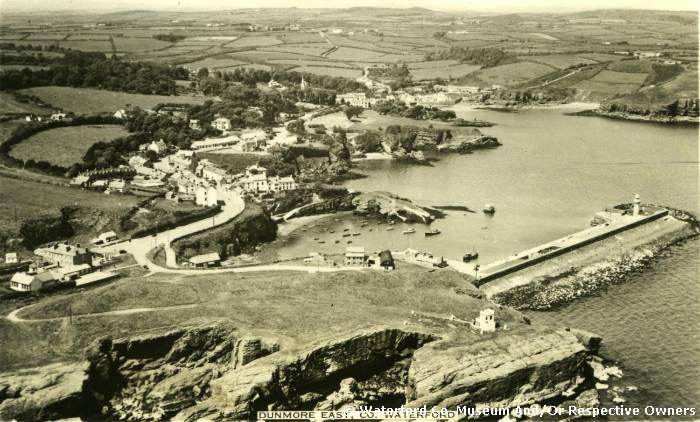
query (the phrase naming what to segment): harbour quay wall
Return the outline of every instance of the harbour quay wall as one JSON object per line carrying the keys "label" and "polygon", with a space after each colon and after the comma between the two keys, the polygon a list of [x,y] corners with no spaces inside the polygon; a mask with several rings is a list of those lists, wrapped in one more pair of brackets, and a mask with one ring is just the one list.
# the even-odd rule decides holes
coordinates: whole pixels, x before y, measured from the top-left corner
{"label": "harbour quay wall", "polygon": [[[479,287],[489,282],[553,258],[570,252],[620,233],[643,225],[659,219],[668,215],[669,211],[666,209],[657,211],[653,214],[636,219],[623,224],[618,223],[613,226],[608,226],[610,230],[605,230],[599,233],[593,234],[586,236],[579,240],[570,242],[566,245],[532,258],[522,259],[514,259],[508,266],[505,262],[503,267],[495,269],[491,272],[481,273],[481,276],[473,282]],[[555,243],[556,241],[540,246],[544,248]]]}

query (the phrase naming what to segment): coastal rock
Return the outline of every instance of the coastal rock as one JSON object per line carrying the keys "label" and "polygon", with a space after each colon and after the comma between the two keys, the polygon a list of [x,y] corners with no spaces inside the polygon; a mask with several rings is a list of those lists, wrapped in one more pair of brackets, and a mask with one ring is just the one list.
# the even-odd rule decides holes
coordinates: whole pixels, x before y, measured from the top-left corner
{"label": "coastal rock", "polygon": [[54,364],[38,368],[32,368],[10,373],[0,374],[0,420],[51,420],[81,416],[80,411],[89,411],[90,405],[84,398],[82,387],[87,378],[87,362],[78,364]]}
{"label": "coastal rock", "polygon": [[428,223],[435,219],[436,215],[440,211],[419,206],[406,199],[399,197],[387,192],[363,192],[355,197],[353,200],[357,213],[364,214],[391,217],[407,222],[417,222]]}
{"label": "coastal rock", "polygon": [[585,368],[584,364],[588,351],[572,333],[561,331],[533,336],[521,336],[499,337],[471,344],[445,347],[437,343],[421,349],[414,354],[414,360],[409,371],[409,383],[407,398],[409,407],[436,406],[453,409],[459,405],[493,407],[512,407],[538,403],[561,395],[582,381]]}
{"label": "coastal rock", "polygon": [[456,153],[470,153],[475,150],[482,149],[488,149],[497,147],[502,145],[496,138],[491,136],[483,135],[472,138],[467,138],[457,137],[452,139],[448,142],[443,143],[437,147],[439,152]]}
{"label": "coastal rock", "polygon": [[366,375],[383,372],[395,362],[411,355],[412,351],[433,340],[433,335],[382,328],[370,330],[365,330],[347,338],[324,343],[298,354],[281,356],[273,355],[254,361],[211,382],[212,396],[209,400],[198,404],[199,411],[190,410],[178,416],[184,420],[191,420],[189,415],[196,414],[213,413],[216,408],[224,419],[236,419],[249,418],[253,411],[280,408],[296,408],[300,402],[300,397],[311,392],[327,391],[329,395],[338,388],[345,374],[354,373]]}

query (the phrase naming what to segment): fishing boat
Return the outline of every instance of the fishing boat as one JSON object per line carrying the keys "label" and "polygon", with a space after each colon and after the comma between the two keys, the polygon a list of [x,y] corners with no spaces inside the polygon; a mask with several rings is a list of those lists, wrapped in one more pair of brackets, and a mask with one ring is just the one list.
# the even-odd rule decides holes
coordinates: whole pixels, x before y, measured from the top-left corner
{"label": "fishing boat", "polygon": [[347,244],[351,244],[352,242],[352,240],[348,240],[347,243]]}
{"label": "fishing boat", "polygon": [[349,233],[344,233],[343,232],[342,237],[348,237],[352,235]]}
{"label": "fishing boat", "polygon": [[488,203],[486,204],[485,204],[483,208],[483,212],[487,214],[494,214],[495,212],[495,208],[494,204]]}
{"label": "fishing boat", "polygon": [[352,233],[353,236],[358,236],[362,234],[358,232],[357,232],[356,233]]}
{"label": "fishing boat", "polygon": [[479,257],[479,253],[476,251],[471,251],[473,252],[468,252],[463,255],[462,259],[465,263],[476,259]]}
{"label": "fishing boat", "polygon": [[402,231],[403,234],[412,234],[416,232],[414,228],[412,228],[412,227]]}
{"label": "fishing boat", "polygon": [[342,229],[344,230],[342,231],[346,232],[350,230],[349,228]]}
{"label": "fishing boat", "polygon": [[335,242],[336,244],[340,242],[340,240],[335,240],[334,244]]}
{"label": "fishing boat", "polygon": [[365,222],[362,222],[360,226],[362,227],[366,227],[369,223]]}
{"label": "fishing boat", "polygon": [[392,227],[387,227],[386,231],[387,230],[388,231],[392,231],[395,229]]}
{"label": "fishing boat", "polygon": [[314,237],[313,239],[314,241],[318,241],[319,239],[319,237]]}
{"label": "fishing boat", "polygon": [[327,242],[322,240],[317,242],[319,243],[317,244],[324,244]]}
{"label": "fishing boat", "polygon": [[432,230],[425,232],[425,236],[433,236],[438,235],[442,232],[440,230],[436,229],[432,229]]}

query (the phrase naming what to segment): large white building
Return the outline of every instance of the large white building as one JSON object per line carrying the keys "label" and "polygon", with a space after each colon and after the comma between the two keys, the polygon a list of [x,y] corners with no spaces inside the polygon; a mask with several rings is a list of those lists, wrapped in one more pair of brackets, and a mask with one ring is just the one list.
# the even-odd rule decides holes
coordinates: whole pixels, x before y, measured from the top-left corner
{"label": "large white building", "polygon": [[336,104],[347,104],[352,106],[356,106],[366,108],[370,107],[377,101],[373,98],[368,98],[364,92],[357,92],[355,93],[340,94],[336,95]]}
{"label": "large white building", "polygon": [[211,126],[216,129],[222,131],[227,131],[231,129],[231,123],[230,119],[223,117],[218,117],[211,122]]}
{"label": "large white building", "polygon": [[244,176],[238,183],[241,188],[248,192],[261,193],[276,192],[290,190],[294,190],[298,188],[298,186],[293,177],[289,176],[281,177],[277,176],[271,177],[267,177],[267,170],[263,167],[254,165],[247,168]]}
{"label": "large white building", "polygon": [[231,135],[224,138],[212,138],[199,141],[194,141],[191,145],[191,149],[197,151],[202,151],[219,149],[226,148],[230,147],[239,143],[241,139],[235,135]]}
{"label": "large white building", "polygon": [[208,186],[203,184],[197,187],[195,194],[195,204],[202,206],[213,206],[217,205],[218,201],[218,190],[213,186]]}

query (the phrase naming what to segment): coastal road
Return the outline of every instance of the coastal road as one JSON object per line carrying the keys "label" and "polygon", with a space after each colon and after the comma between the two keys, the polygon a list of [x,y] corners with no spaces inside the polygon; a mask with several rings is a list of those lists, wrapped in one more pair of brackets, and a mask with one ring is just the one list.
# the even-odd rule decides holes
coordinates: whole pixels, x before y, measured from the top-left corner
{"label": "coastal road", "polygon": [[70,316],[32,319],[26,319],[18,317],[18,314],[22,311],[34,305],[35,304],[29,305],[16,309],[6,316],[6,319],[14,323],[39,322],[60,321],[65,320],[70,318],[74,319],[88,317],[119,315],[125,315],[158,311],[193,308],[201,304],[199,302],[189,304],[177,305],[158,307],[136,308],[127,309],[94,313],[79,314]]}
{"label": "coastal road", "polygon": [[155,235],[118,242],[95,250],[99,252],[111,252],[115,253],[122,250],[133,255],[137,263],[142,266],[147,265],[153,271],[157,271],[161,272],[168,269],[155,265],[147,258],[147,254],[152,250],[159,246],[169,248],[172,242],[180,238],[212,228],[226,223],[230,221],[240,214],[245,208],[245,202],[236,192],[225,192],[223,198],[224,204],[220,212],[212,217],[203,219],[162,232]]}

